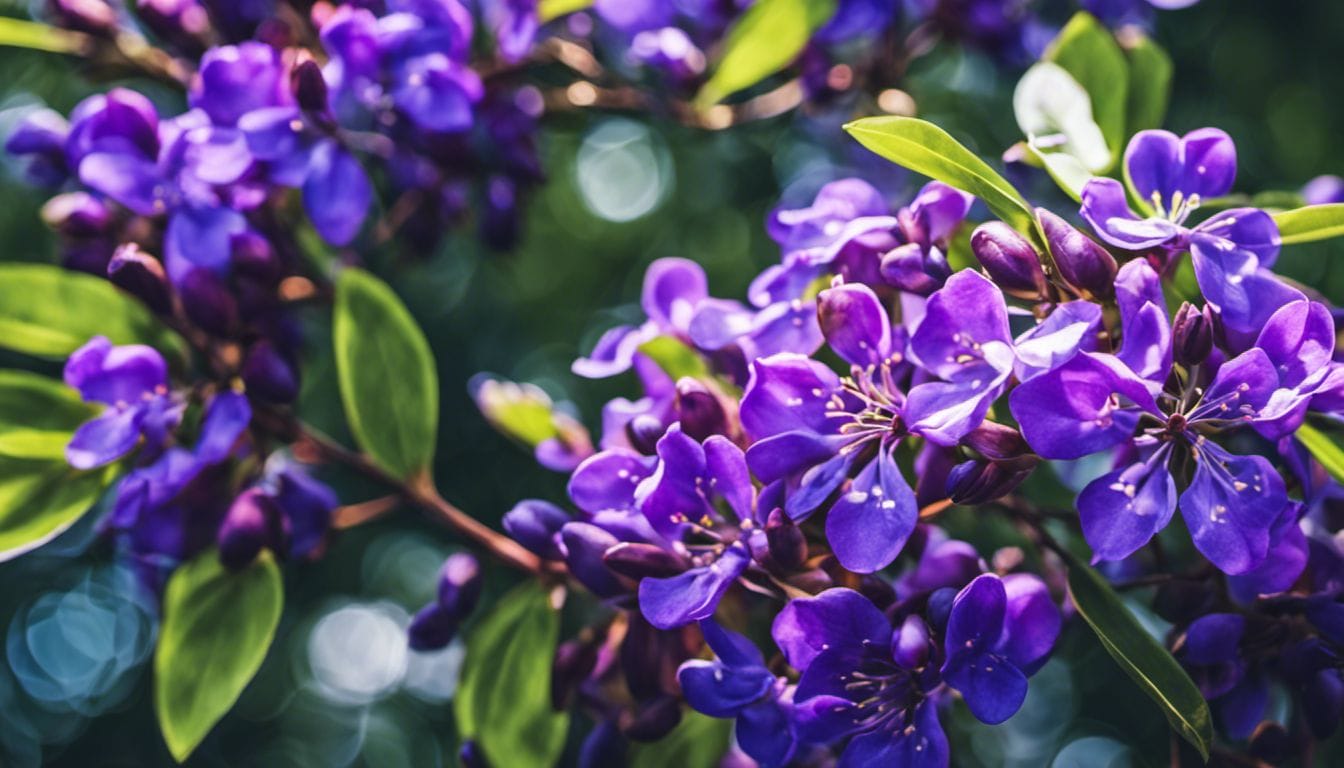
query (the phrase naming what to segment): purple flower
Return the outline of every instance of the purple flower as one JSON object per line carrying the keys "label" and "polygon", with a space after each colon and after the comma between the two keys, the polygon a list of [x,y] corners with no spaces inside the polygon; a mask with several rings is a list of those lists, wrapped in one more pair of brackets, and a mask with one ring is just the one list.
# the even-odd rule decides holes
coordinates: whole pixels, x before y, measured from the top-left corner
{"label": "purple flower", "polygon": [[277,50],[263,43],[249,41],[236,45],[222,46],[210,49],[201,58],[198,78],[192,84],[188,101],[190,107],[203,110],[217,126],[235,126],[243,115],[258,109],[293,104],[288,74]]}
{"label": "purple flower", "polygon": [[1177,657],[1190,673],[1205,697],[1211,702],[1224,731],[1234,739],[1247,739],[1261,720],[1268,704],[1269,684],[1259,665],[1247,661],[1247,655],[1241,649],[1246,630],[1246,618],[1239,614],[1213,613],[1201,617],[1190,624],[1178,642]]}
{"label": "purple flower", "polygon": [[[1289,418],[1274,400],[1297,402],[1300,398],[1291,388],[1303,369],[1275,326],[1269,329],[1265,348],[1256,347],[1223,364],[1205,390],[1188,374],[1177,392],[1163,392],[1171,367],[1171,332],[1158,278],[1143,260],[1127,263],[1116,280],[1125,342],[1116,354],[1083,352],[1054,370],[1023,383],[1011,394],[1010,405],[1028,443],[1044,458],[1074,459],[1131,442],[1140,460],[1095,479],[1079,494],[1078,505],[1083,531],[1098,560],[1118,560],[1134,553],[1167,524],[1177,505],[1176,484],[1171,471],[1186,454],[1194,460],[1194,472],[1179,503],[1197,549],[1228,574],[1245,573],[1262,563],[1269,548],[1269,531],[1287,502],[1283,481],[1266,458],[1231,454],[1207,437],[1220,429],[1258,422],[1272,430]],[[1289,310],[1282,322],[1298,317]]]}
{"label": "purple flower", "polygon": [[98,417],[80,426],[66,449],[67,461],[77,469],[89,469],[110,463],[130,453],[144,437],[144,451],[147,458],[157,456],[180,421],[184,406],[180,400],[170,393],[166,362],[155,349],[141,345],[113,346],[106,337],[96,336],[72,354],[65,365],[64,378],[67,385],[79,391],[84,400],[109,406]]}
{"label": "purple flower", "polygon": [[744,752],[766,768],[786,765],[796,752],[799,738],[790,700],[792,692],[783,680],[769,671],[759,650],[746,638],[722,628],[712,620],[700,621],[700,628],[716,659],[709,661],[697,659],[683,662],[677,675],[684,697],[692,709],[712,717],[736,719],[736,736],[738,744]]}
{"label": "purple flower", "polygon": [[1273,311],[1302,294],[1279,281],[1269,270],[1278,255],[1279,243],[1278,227],[1266,212],[1249,207],[1223,211],[1191,227],[1185,221],[1204,201],[1229,193],[1236,171],[1236,150],[1230,137],[1219,129],[1203,128],[1179,137],[1161,130],[1145,130],[1132,137],[1125,154],[1126,179],[1130,190],[1143,209],[1140,215],[1129,209],[1125,186],[1113,179],[1093,178],[1082,191],[1082,214],[1102,239],[1116,247],[1134,251],[1157,250],[1171,255],[1189,250],[1204,299],[1220,315],[1230,345],[1238,351],[1246,348]]}
{"label": "purple flower", "polygon": [[23,116],[6,140],[4,147],[7,153],[26,158],[24,173],[33,183],[47,187],[57,187],[65,181],[70,174],[65,148],[69,131],[68,122],[58,113],[49,109],[37,109]]}
{"label": "purple flower", "polygon": [[524,58],[533,46],[539,27],[538,0],[487,0],[483,3],[485,17],[494,34],[501,56],[507,61],[515,62]]}

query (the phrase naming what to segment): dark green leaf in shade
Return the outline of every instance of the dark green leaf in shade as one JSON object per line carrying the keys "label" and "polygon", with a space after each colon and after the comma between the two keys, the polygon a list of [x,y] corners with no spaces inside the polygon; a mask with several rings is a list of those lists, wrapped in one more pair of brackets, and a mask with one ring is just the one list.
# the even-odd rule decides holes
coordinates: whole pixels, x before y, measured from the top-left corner
{"label": "dark green leaf in shade", "polygon": [[1164,49],[1136,27],[1126,27],[1116,34],[1129,65],[1129,87],[1127,109],[1127,135],[1131,136],[1139,131],[1161,127],[1166,113],[1170,97],[1173,66],[1170,58]]}
{"label": "dark green leaf in shade", "polygon": [[551,768],[563,750],[569,717],[567,712],[555,712],[550,705],[551,669],[559,632],[559,613],[550,590],[538,582],[526,582],[505,595],[468,637],[463,677],[454,700],[454,711],[459,732],[479,745],[491,765],[513,768]]}
{"label": "dark green leaf in shade", "polygon": [[713,768],[719,764],[729,747],[734,721],[730,719],[719,719],[688,710],[674,730],[656,743],[635,745],[631,752],[631,765],[643,768]]}

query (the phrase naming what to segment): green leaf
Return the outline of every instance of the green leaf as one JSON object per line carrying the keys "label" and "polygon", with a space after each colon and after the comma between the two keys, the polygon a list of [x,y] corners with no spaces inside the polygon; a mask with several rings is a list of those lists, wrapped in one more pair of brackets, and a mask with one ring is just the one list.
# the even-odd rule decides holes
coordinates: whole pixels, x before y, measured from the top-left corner
{"label": "green leaf", "polygon": [[154,660],[155,705],[161,731],[173,757],[182,763],[233,705],[260,667],[273,640],[283,606],[281,574],[272,557],[265,551],[247,568],[236,573],[226,570],[220,563],[217,551],[211,548],[178,568],[169,580],[163,602],[163,621]]}
{"label": "green leaf", "polygon": [[593,0],[540,0],[537,7],[538,21],[543,24],[560,17],[588,8],[593,5]]}
{"label": "green leaf", "polygon": [[[91,508],[116,475],[115,466],[93,471],[78,471],[66,464],[63,452],[56,456],[16,456],[0,453],[0,562],[6,561],[37,548],[51,540],[70,527]],[[24,449],[32,452],[31,444]]]}
{"label": "green leaf", "polygon": [[1327,434],[1303,422],[1296,432],[1297,438],[1337,482],[1344,482],[1344,449],[1332,438]]}
{"label": "green leaf", "polygon": [[632,750],[630,764],[644,768],[711,768],[718,765],[728,749],[733,725],[733,720],[714,718],[692,711],[686,711],[679,725],[666,736],[655,743],[642,744],[636,743]]}
{"label": "green leaf", "polygon": [[[1089,95],[1067,71],[1052,62],[1039,62],[1031,67],[1018,82],[1013,95],[1014,113],[1019,126],[1038,154],[1057,153],[1069,155],[1089,173],[1101,173],[1112,164],[1112,155],[1105,138],[1094,120]],[[1047,149],[1044,145],[1047,139],[1052,146]]]}
{"label": "green leaf", "polygon": [[1065,26],[1047,49],[1044,59],[1055,63],[1068,71],[1090,96],[1092,111],[1114,157],[1120,156],[1126,137],[1126,112],[1129,88],[1129,64],[1122,50],[1110,32],[1093,16],[1085,12],[1078,12]]}
{"label": "green leaf", "polygon": [[1022,233],[1040,242],[1044,240],[1037,227],[1033,210],[1016,189],[986,163],[940,128],[921,119],[896,116],[885,116],[861,119],[847,124],[844,129],[868,149],[900,165],[979,197],[995,215]]}
{"label": "green leaf", "polygon": [[81,53],[86,47],[87,39],[85,35],[53,27],[45,24],[9,17],[0,17],[0,46],[9,46],[56,53]]}
{"label": "green leaf", "polygon": [[546,587],[536,582],[527,582],[508,593],[468,638],[463,677],[453,705],[459,732],[466,738],[474,739],[484,751],[490,764],[512,768],[551,768],[563,750],[569,717],[567,712],[555,712],[550,705],[551,668],[559,632],[559,614]]}
{"label": "green leaf", "polygon": [[1197,687],[1171,654],[1148,634],[1110,586],[1098,573],[1069,552],[1061,552],[1068,566],[1068,583],[1074,604],[1108,652],[1122,668],[1161,709],[1173,729],[1197,749],[1207,763],[1212,739],[1212,726],[1208,705]]}
{"label": "green leaf", "polygon": [[18,370],[0,369],[0,433],[18,429],[67,432],[67,437],[81,424],[97,415],[99,409],[81,401],[77,392],[60,381],[39,374]]}
{"label": "green leaf", "polygon": [[1131,136],[1141,130],[1161,127],[1163,123],[1170,97],[1173,68],[1171,60],[1163,48],[1135,27],[1127,27],[1118,34],[1119,42],[1128,61],[1129,71],[1129,89],[1127,103],[1127,134]]}
{"label": "green leaf", "polygon": [[683,377],[690,377],[705,380],[709,379],[712,375],[704,360],[689,346],[672,336],[659,336],[640,345],[639,351],[648,356],[671,378],[675,381]]}
{"label": "green leaf", "polygon": [[474,394],[478,406],[485,417],[497,431],[529,447],[535,447],[546,440],[557,436],[559,432],[554,419],[552,402],[545,392],[533,385],[516,383],[510,381],[487,378],[481,381]]}
{"label": "green leaf", "polygon": [[0,265],[0,346],[34,356],[59,359],[64,358],[96,335],[106,336],[115,344],[145,343],[181,360],[188,359],[187,348],[182,338],[162,325],[142,304],[104,279],[50,265],[9,263]]}
{"label": "green leaf", "polygon": [[731,94],[749,87],[790,65],[803,49],[814,31],[826,23],[835,14],[836,0],[756,0],[728,32],[722,56],[713,73],[697,95],[696,102],[702,107],[713,105]]}
{"label": "green leaf", "polygon": [[433,459],[438,421],[438,385],[435,363],[426,338],[400,300],[386,284],[363,270],[345,269],[337,279],[333,331],[338,378],[347,419],[360,446],[381,466],[403,479],[428,469]]}
{"label": "green leaf", "polygon": [[1285,245],[1317,241],[1344,235],[1344,202],[1303,207],[1271,214],[1279,230],[1281,243]]}

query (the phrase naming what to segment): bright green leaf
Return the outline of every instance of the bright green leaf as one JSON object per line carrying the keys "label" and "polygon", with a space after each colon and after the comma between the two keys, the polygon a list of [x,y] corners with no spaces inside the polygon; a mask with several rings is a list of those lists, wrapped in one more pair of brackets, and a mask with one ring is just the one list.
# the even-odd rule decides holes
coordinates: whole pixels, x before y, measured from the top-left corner
{"label": "bright green leaf", "polygon": [[1039,241],[1043,241],[1036,224],[1033,210],[1017,190],[986,163],[940,128],[921,119],[896,116],[885,116],[861,119],[847,124],[844,129],[867,148],[895,163],[979,197],[995,215],[1022,233]]}
{"label": "bright green leaf", "polygon": [[1188,675],[1170,653],[1149,635],[1111,587],[1099,574],[1072,554],[1063,552],[1068,568],[1069,589],[1078,612],[1090,626],[1106,650],[1150,698],[1158,704],[1173,729],[1196,748],[1207,762],[1212,739],[1212,727],[1209,708],[1203,696]]}
{"label": "bright green leaf", "polygon": [[0,456],[13,458],[45,460],[65,463],[65,449],[72,437],[71,432],[55,430],[13,429],[0,432]]}
{"label": "bright green leaf", "polygon": [[350,427],[361,448],[385,469],[403,478],[428,469],[434,454],[438,416],[438,386],[435,362],[424,335],[400,300],[386,284],[363,270],[345,269],[337,280],[333,327],[336,365],[343,403]]}
{"label": "bright green leaf", "polygon": [[1161,127],[1169,102],[1173,69],[1171,59],[1162,47],[1135,27],[1127,27],[1118,34],[1120,44],[1129,64],[1129,88],[1127,106],[1127,134],[1131,136],[1141,130]]}
{"label": "bright green leaf", "polygon": [[683,342],[671,336],[659,336],[639,346],[639,351],[649,357],[674,381],[683,377],[690,377],[704,380],[710,378],[711,374],[704,361],[694,350]]}
{"label": "bright green leaf", "polygon": [[697,96],[697,104],[707,107],[738,91],[748,88],[792,63],[803,49],[814,31],[827,22],[835,12],[836,0],[756,0],[727,33],[723,54],[714,71]]}
{"label": "bright green leaf", "polygon": [[543,24],[560,17],[588,8],[593,5],[593,0],[540,0],[537,6],[538,20]]}
{"label": "bright green leaf", "polygon": [[72,432],[81,424],[97,415],[99,409],[81,401],[77,392],[58,380],[42,375],[20,370],[0,369],[0,433],[16,429]]}
{"label": "bright green leaf", "polygon": [[63,454],[57,456],[23,457],[0,454],[0,563],[32,550],[51,540],[71,526],[89,510],[112,481],[116,470],[112,467],[87,472],[73,469],[66,463]]}
{"label": "bright green leaf", "polygon": [[645,744],[635,744],[630,756],[630,764],[642,768],[711,768],[718,765],[729,747],[733,724],[731,719],[710,717],[693,711],[687,711],[676,728],[657,742]]}
{"label": "bright green leaf", "polygon": [[1297,438],[1337,482],[1344,483],[1344,449],[1333,439],[1325,433],[1307,424],[1303,423],[1296,432]]}
{"label": "bright green leaf", "polygon": [[553,414],[553,404],[545,392],[533,385],[488,378],[480,382],[473,395],[482,413],[496,430],[509,437],[533,448],[546,440],[556,437],[559,433]]}
{"label": "bright green leaf", "polygon": [[1329,204],[1308,206],[1271,214],[1279,230],[1281,241],[1284,245],[1317,241],[1344,235],[1344,203]]}
{"label": "bright green leaf", "polygon": [[1089,95],[1093,114],[1115,157],[1120,156],[1126,137],[1126,115],[1129,87],[1129,64],[1122,50],[1108,29],[1087,12],[1078,12],[1065,26],[1047,49],[1044,58],[1066,69]]}
{"label": "bright green leaf", "polygon": [[222,567],[216,550],[205,551],[177,569],[169,580],[163,601],[163,621],[154,661],[155,704],[161,731],[173,757],[182,763],[232,706],[259,669],[272,642],[282,612],[283,592],[280,572],[271,556],[265,552],[243,571],[231,572]]}
{"label": "bright green leaf", "polygon": [[115,344],[144,343],[180,359],[187,357],[185,344],[181,337],[167,329],[139,302],[104,279],[50,265],[9,263],[0,265],[0,346],[39,357],[63,359],[96,335],[106,336]]}
{"label": "bright green leaf", "polygon": [[87,38],[82,34],[61,29],[44,24],[10,17],[0,17],[0,46],[9,46],[56,53],[80,53],[86,46]]}
{"label": "bright green leaf", "polygon": [[514,768],[551,768],[563,750],[568,724],[568,713],[553,711],[550,704],[551,668],[559,632],[559,614],[546,587],[536,582],[526,582],[505,595],[479,626],[469,635],[463,677],[453,704],[459,732],[479,745],[492,765]]}

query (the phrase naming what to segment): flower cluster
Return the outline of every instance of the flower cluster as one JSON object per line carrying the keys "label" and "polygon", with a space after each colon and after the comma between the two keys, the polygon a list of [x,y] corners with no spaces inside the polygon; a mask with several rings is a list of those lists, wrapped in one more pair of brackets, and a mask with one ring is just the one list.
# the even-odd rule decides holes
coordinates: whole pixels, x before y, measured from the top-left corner
{"label": "flower cluster", "polygon": [[[950,759],[938,712],[956,696],[984,723],[1000,723],[1020,708],[1030,675],[1045,663],[1061,627],[1060,597],[1006,554],[990,569],[969,544],[949,538],[938,517],[951,506],[998,506],[1039,537],[1042,512],[1014,492],[1040,466],[1077,484],[1077,522],[1096,562],[1117,561],[1112,574],[1153,569],[1152,544],[1179,508],[1196,556],[1227,576],[1225,593],[1209,583],[1204,600],[1182,599],[1175,652],[1218,706],[1227,735],[1244,739],[1267,714],[1267,687],[1274,676],[1297,692],[1318,737],[1331,731],[1344,698],[1339,671],[1338,520],[1321,510],[1340,490],[1293,437],[1308,415],[1339,416],[1341,369],[1335,359],[1332,309],[1272,273],[1280,234],[1266,211],[1240,207],[1200,218],[1200,206],[1229,194],[1236,171],[1236,150],[1225,132],[1204,128],[1181,137],[1157,130],[1136,134],[1125,155],[1125,182],[1096,178],[1082,191],[1081,219],[1099,239],[1043,208],[1027,234],[993,220],[958,238],[976,200],[936,181],[895,211],[871,185],[853,178],[827,184],[807,208],[776,210],[767,223],[783,257],[751,283],[748,304],[710,297],[704,272],[684,259],[659,259],[647,271],[642,298],[646,322],[610,330],[573,368],[581,376],[606,377],[633,370],[643,393],[607,403],[597,448],[580,439],[568,463],[570,512],[542,500],[523,501],[504,517],[505,530],[539,557],[565,565],[570,575],[619,612],[588,645],[616,642],[651,666],[680,665],[678,676],[619,701],[603,695],[612,668],[582,664],[566,678],[604,724],[592,738],[653,739],[676,723],[665,702],[679,696],[700,713],[736,720],[737,747],[763,765],[782,765],[833,748],[843,765],[945,765]],[[772,661],[752,641],[723,627],[746,601],[777,600],[771,635],[782,657]],[[1172,315],[1166,299],[1189,257],[1195,293]],[[697,626],[712,658],[697,658],[689,628]]]}

